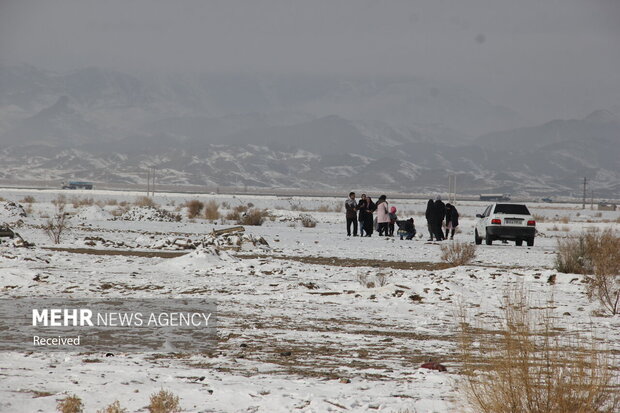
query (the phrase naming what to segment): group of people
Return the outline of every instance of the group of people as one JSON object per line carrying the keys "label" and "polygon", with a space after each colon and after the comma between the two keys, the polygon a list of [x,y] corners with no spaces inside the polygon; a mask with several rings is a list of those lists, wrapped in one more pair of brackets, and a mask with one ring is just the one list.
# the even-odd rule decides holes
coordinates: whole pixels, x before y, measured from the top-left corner
{"label": "group of people", "polygon": [[[376,228],[380,236],[394,237],[395,223],[398,227],[398,234],[401,239],[413,239],[416,233],[413,217],[406,220],[398,220],[396,213],[398,209],[394,206],[389,207],[386,195],[381,195],[375,204],[370,197],[363,193],[357,202],[355,192],[350,192],[345,204],[347,235],[359,236],[363,236],[370,237]],[[426,215],[430,237],[429,242],[434,238],[438,241],[453,237],[458,223],[458,212],[453,205],[443,203],[438,195],[434,201],[430,199],[427,206]],[[443,233],[444,220],[445,218],[445,237]],[[376,217],[372,214],[376,213]]]}
{"label": "group of people", "polygon": [[[358,236],[358,221],[359,223],[359,236],[371,237],[376,227],[380,236],[394,236],[395,225],[398,225],[398,235],[402,238],[412,239],[415,234],[415,228],[413,218],[406,220],[398,220],[396,213],[397,209],[395,206],[389,207],[386,195],[381,195],[375,204],[370,197],[362,193],[360,200],[356,202],[356,194],[352,191],[345,202],[345,206],[347,226],[347,236]],[[372,215],[376,212],[376,218]]]}
{"label": "group of people", "polygon": [[[445,204],[443,202],[440,195],[437,195],[434,200],[430,198],[427,204],[427,208],[425,214],[427,222],[429,234],[429,241],[433,241],[433,237],[437,241],[441,241],[449,238],[453,239],[458,223],[459,214],[455,206],[449,203]],[[443,232],[444,228],[444,219],[445,221],[445,237]]]}

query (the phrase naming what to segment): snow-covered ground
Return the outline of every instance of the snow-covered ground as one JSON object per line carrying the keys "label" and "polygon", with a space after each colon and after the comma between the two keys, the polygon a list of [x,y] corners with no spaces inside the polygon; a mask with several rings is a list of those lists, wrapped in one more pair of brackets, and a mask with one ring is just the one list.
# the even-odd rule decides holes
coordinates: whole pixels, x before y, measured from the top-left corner
{"label": "snow-covered ground", "polygon": [[[446,268],[440,265],[440,244],[426,242],[425,200],[390,200],[399,210],[400,218],[414,217],[419,234],[412,242],[375,236],[370,238],[346,237],[342,199],[329,198],[169,194],[157,194],[154,201],[171,213],[182,215],[181,222],[162,220],[145,208],[125,216],[140,220],[116,219],[120,202],[134,202],[140,193],[104,191],[47,191],[0,189],[0,197],[23,205],[26,218],[0,201],[0,222],[9,221],[26,241],[36,243],[33,248],[17,248],[4,241],[0,247],[0,297],[213,297],[218,303],[218,344],[211,354],[166,354],[114,352],[112,357],[96,353],[0,352],[0,412],[52,412],[64,394],[78,394],[90,413],[117,400],[130,411],[146,411],[149,395],[164,387],[179,395],[184,412],[274,412],[379,411],[458,412],[459,361],[456,355],[457,310],[461,304],[479,321],[494,322],[499,314],[500,301],[509,286],[524,285],[536,306],[553,306],[559,324],[569,332],[595,332],[611,349],[620,350],[620,319],[598,315],[598,304],[588,301],[580,275],[558,273],[553,268],[557,240],[591,227],[620,229],[619,212],[598,212],[568,204],[528,204],[539,220],[535,247],[514,247],[514,243],[477,246],[477,258],[468,266]],[[250,239],[265,239],[271,248],[249,244],[241,251],[218,256],[198,253],[170,258],[115,254],[127,251],[176,251],[183,245],[199,242],[212,230],[232,226],[232,222],[189,219],[181,205],[189,199],[215,200],[224,214],[236,206],[251,202],[255,207],[268,208],[273,217],[260,226],[245,226]],[[59,245],[53,245],[41,227],[55,209],[51,202],[60,193],[66,194],[71,226]],[[458,202],[462,222],[456,240],[472,242],[474,217],[486,205],[478,202]],[[429,358],[446,365],[447,373],[419,368]],[[304,228],[299,221],[300,214],[310,214],[319,222],[315,228]],[[74,198],[90,198],[103,203],[73,207]],[[111,252],[99,255],[75,253],[84,248],[104,249]],[[34,197],[35,203],[19,202],[27,196]],[[556,273],[555,283],[547,282]]]}

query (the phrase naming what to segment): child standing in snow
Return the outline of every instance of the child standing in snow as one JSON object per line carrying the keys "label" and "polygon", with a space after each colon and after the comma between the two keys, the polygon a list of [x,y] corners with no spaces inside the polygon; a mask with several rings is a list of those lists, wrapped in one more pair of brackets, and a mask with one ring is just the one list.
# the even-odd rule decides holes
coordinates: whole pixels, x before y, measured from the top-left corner
{"label": "child standing in snow", "polygon": [[388,226],[388,236],[394,236],[394,227],[397,220],[397,216],[396,214],[397,208],[394,206],[392,206],[388,215],[390,220]]}

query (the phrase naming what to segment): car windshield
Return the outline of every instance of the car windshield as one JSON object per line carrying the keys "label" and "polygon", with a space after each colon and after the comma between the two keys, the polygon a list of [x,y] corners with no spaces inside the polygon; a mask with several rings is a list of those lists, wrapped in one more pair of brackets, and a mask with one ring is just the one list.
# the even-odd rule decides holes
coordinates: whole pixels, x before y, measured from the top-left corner
{"label": "car windshield", "polygon": [[494,211],[496,213],[510,214],[525,215],[530,215],[529,211],[525,205],[517,204],[497,204]]}

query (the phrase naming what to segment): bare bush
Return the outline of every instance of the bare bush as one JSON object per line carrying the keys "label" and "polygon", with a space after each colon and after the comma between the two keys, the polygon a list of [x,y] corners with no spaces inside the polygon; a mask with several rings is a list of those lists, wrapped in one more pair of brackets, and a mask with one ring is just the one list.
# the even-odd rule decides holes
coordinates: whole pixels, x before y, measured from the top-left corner
{"label": "bare bush", "polygon": [[36,203],[36,199],[32,196],[31,195],[27,195],[22,199],[18,202],[23,203],[27,203],[29,204]]}
{"label": "bare bush", "polygon": [[[544,215],[534,214],[532,215],[534,219],[537,223],[540,223],[545,222],[545,218],[546,219]],[[461,216],[462,218],[462,215]]]}
{"label": "bare bush", "polygon": [[610,353],[597,348],[595,338],[585,339],[564,333],[554,324],[556,319],[549,310],[536,314],[530,309],[527,296],[521,288],[507,294],[503,304],[503,313],[498,324],[486,329],[479,325],[472,326],[463,308],[461,308],[459,343],[460,357],[463,363],[463,378],[459,386],[471,411],[485,413],[562,413],[566,412],[585,413],[616,413],[620,407],[620,397],[613,387],[618,384],[618,377],[612,368],[613,362]]}
{"label": "bare bush", "polygon": [[596,231],[591,231],[581,234],[577,237],[562,240],[558,240],[558,248],[556,258],[556,269],[561,272],[583,274],[587,276],[587,294],[590,299],[597,299],[604,309],[614,315],[620,313],[620,237],[609,229],[602,232]]}
{"label": "bare bush", "polygon": [[316,219],[310,215],[306,214],[302,214],[301,216],[300,214],[300,220],[303,226],[304,227],[308,228],[312,228],[316,227],[317,223]]}
{"label": "bare bush", "polygon": [[157,205],[151,197],[145,196],[138,196],[134,201],[134,205],[137,206],[141,206],[145,207],[147,206],[156,207]]}
{"label": "bare bush", "polygon": [[101,410],[97,410],[97,413],[127,413],[127,409],[123,408],[121,408],[120,403],[117,399],[116,401]]}
{"label": "bare bush", "polygon": [[179,397],[175,395],[171,392],[161,389],[158,393],[155,393],[150,396],[150,403],[147,408],[150,413],[171,413],[180,411],[179,404]]}
{"label": "bare bush", "polygon": [[331,212],[331,209],[329,205],[323,205],[325,204],[321,205],[315,210],[318,212]]}
{"label": "bare bush", "polygon": [[73,396],[68,396],[62,400],[57,403],[57,411],[61,413],[83,413],[84,409],[84,406],[80,398],[76,395],[71,395]]}
{"label": "bare bush", "polygon": [[441,259],[446,262],[456,266],[469,264],[476,257],[476,247],[472,244],[464,242],[451,242],[446,244],[442,244],[441,247],[442,254]]}
{"label": "bare bush", "polygon": [[53,216],[47,220],[43,227],[44,230],[50,238],[55,244],[60,244],[63,233],[69,228],[69,224],[67,214],[65,211],[66,205],[66,198],[61,195],[51,202],[55,205],[55,211]]}
{"label": "bare bush", "polygon": [[570,221],[570,217],[568,216],[564,216],[560,218],[560,222],[564,224],[568,224]]}
{"label": "bare bush", "polygon": [[252,208],[243,214],[238,221],[238,224],[243,225],[255,226],[259,226],[263,224],[266,217],[270,215],[266,209]]}
{"label": "bare bush", "polygon": [[186,202],[185,206],[187,209],[187,216],[189,219],[193,219],[197,217],[201,212],[204,207],[204,204],[200,201],[195,199]]}
{"label": "bare bush", "polygon": [[206,203],[205,208],[205,218],[209,220],[216,220],[220,218],[219,205],[213,200],[211,200]]}
{"label": "bare bush", "polygon": [[90,206],[94,204],[94,202],[93,198],[85,198],[73,197],[71,200],[73,208],[78,208],[81,206]]}

